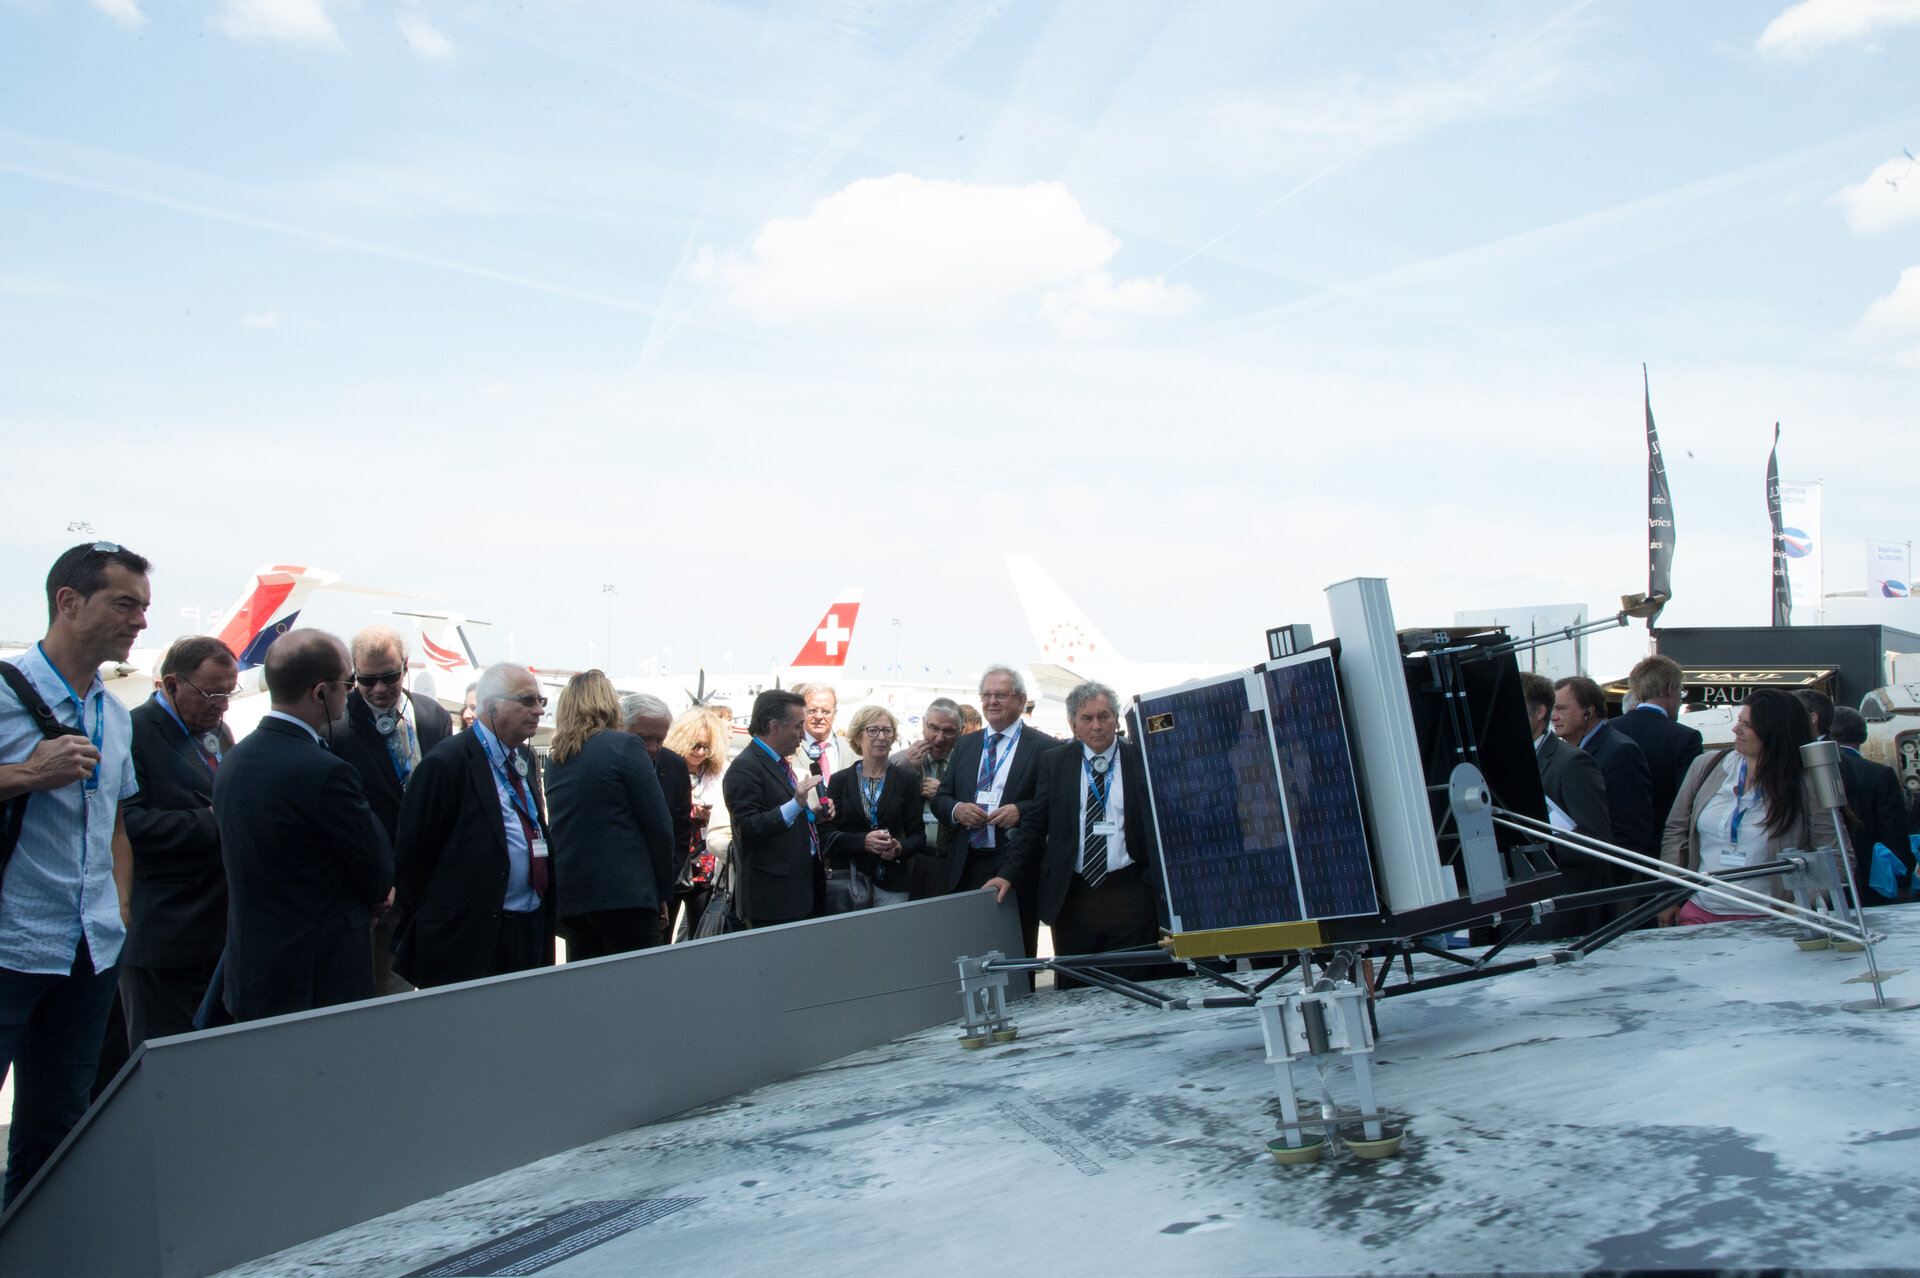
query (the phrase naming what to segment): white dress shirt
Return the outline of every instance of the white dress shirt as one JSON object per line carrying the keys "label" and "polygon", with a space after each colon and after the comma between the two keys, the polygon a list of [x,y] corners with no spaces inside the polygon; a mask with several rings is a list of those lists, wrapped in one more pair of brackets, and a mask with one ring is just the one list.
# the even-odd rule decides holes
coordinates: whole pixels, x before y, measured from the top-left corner
{"label": "white dress shirt", "polygon": [[[1088,788],[1090,783],[1090,762],[1096,758],[1104,758],[1108,760],[1105,820],[1114,823],[1115,832],[1107,837],[1107,872],[1111,874],[1133,863],[1126,849],[1125,828],[1125,797],[1119,754],[1118,737],[1103,754],[1097,755],[1083,744],[1078,794],[1079,804],[1079,837],[1077,857],[1084,854],[1088,831],[1086,825]],[[1076,870],[1080,867],[1076,858]]]}
{"label": "white dress shirt", "polygon": [[[975,803],[991,814],[995,808],[1001,805],[1012,762],[1024,722],[1018,719],[1004,732],[997,732],[989,725],[984,730],[981,759],[985,761],[989,744],[993,743],[997,735],[1000,739],[996,747],[996,767],[988,787],[976,788]],[[1002,832],[989,824],[985,828],[988,848],[999,846]]]}

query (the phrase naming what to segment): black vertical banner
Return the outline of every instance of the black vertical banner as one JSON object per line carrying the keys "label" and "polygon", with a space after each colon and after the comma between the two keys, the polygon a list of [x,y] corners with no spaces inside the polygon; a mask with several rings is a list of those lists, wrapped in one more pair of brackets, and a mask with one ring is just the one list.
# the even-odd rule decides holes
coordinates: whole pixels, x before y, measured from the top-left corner
{"label": "black vertical banner", "polygon": [[1772,626],[1791,626],[1791,592],[1788,560],[1784,545],[1782,511],[1777,462],[1777,453],[1780,428],[1776,422],[1773,446],[1767,468],[1767,500],[1772,532]]}
{"label": "black vertical banner", "polygon": [[[1672,566],[1675,537],[1670,490],[1650,403],[1650,387],[1647,381],[1647,370],[1643,363],[1643,390],[1645,394],[1645,419],[1648,460],[1648,509],[1649,599],[1664,603],[1672,598]],[[1653,627],[1654,618],[1649,616],[1647,624],[1650,632]]]}

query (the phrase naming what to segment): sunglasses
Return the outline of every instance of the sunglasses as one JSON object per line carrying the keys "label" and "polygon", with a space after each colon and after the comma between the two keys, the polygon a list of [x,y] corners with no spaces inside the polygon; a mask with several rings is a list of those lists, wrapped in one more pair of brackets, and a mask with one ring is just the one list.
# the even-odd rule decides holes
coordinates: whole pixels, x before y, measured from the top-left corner
{"label": "sunglasses", "polygon": [[96,541],[89,546],[87,553],[81,556],[71,567],[62,583],[61,589],[71,588],[73,580],[91,557],[97,554],[109,555],[126,552],[126,548],[118,543],[106,541]]}
{"label": "sunglasses", "polygon": [[369,689],[382,685],[396,685],[402,682],[405,676],[405,668],[386,673],[372,675],[366,674],[356,674],[354,680],[360,687]]}
{"label": "sunglasses", "polygon": [[501,696],[489,699],[492,700],[516,703],[528,708],[545,708],[548,704],[547,697],[530,694],[521,696]]}

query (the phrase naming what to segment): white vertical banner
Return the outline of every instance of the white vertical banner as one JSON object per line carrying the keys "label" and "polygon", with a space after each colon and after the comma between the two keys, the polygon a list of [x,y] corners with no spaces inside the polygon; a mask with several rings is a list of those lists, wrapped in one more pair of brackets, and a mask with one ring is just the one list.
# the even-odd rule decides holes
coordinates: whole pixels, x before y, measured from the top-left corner
{"label": "white vertical banner", "polygon": [[1868,597],[1904,598],[1910,597],[1912,584],[1911,571],[1911,543],[1882,541],[1867,539],[1867,547],[1869,586]]}
{"label": "white vertical banner", "polygon": [[1795,609],[1817,614],[1824,606],[1821,481],[1783,481],[1779,483],[1784,550],[1788,560],[1792,602]]}

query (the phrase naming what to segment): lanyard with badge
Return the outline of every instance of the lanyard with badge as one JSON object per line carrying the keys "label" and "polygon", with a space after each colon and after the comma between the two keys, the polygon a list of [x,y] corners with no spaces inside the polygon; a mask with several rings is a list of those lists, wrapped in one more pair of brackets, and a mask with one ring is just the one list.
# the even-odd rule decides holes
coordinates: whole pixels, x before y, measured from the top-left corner
{"label": "lanyard with badge", "polygon": [[548,855],[548,848],[537,817],[530,807],[530,800],[522,800],[521,789],[529,773],[527,760],[517,752],[504,752],[511,760],[512,776],[505,761],[495,761],[491,746],[498,744],[497,740],[490,743],[483,737],[483,745],[490,761],[506,783],[509,801],[526,823],[525,835],[529,845],[530,857],[543,861]]}
{"label": "lanyard with badge", "polygon": [[1722,869],[1747,865],[1747,858],[1739,843],[1739,832],[1746,814],[1758,803],[1760,792],[1758,784],[1748,787],[1748,763],[1742,758],[1735,773],[1734,803],[1728,826],[1729,847],[1721,858]]}
{"label": "lanyard with badge", "polygon": [[1112,778],[1110,774],[1110,759],[1102,754],[1088,759],[1083,754],[1083,765],[1088,785],[1099,805],[1103,817],[1093,823],[1089,833],[1096,836],[1111,838],[1120,832],[1116,824],[1107,809]]}
{"label": "lanyard with badge", "polygon": [[877,805],[885,784],[886,776],[876,779],[870,779],[862,775],[860,779],[863,803],[870,826],[875,829],[881,828],[877,813]]}
{"label": "lanyard with badge", "polygon": [[162,693],[156,698],[159,702],[187,738],[203,755],[219,763],[222,757],[221,744],[218,732],[210,731],[196,735],[187,728],[168,698]]}
{"label": "lanyard with badge", "polygon": [[[36,644],[39,654],[78,707],[79,728],[88,736],[97,754],[102,750],[104,723],[104,689],[100,690],[95,707],[95,720],[92,728],[88,730],[86,720],[87,700],[76,693],[60,670],[47,658],[43,646]],[[100,778],[100,765],[97,761],[94,769],[85,782],[85,790],[88,796],[98,789]]]}

